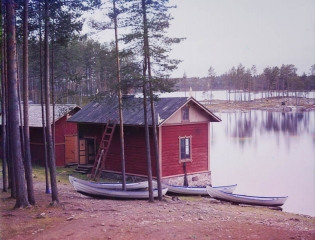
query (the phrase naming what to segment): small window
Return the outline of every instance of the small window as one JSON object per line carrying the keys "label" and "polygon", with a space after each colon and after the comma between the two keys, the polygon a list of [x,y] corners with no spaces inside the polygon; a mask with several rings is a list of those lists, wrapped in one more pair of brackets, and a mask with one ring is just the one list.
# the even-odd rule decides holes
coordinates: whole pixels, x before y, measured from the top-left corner
{"label": "small window", "polygon": [[180,157],[179,161],[181,162],[192,161],[191,148],[191,136],[188,137],[184,136],[186,137],[179,137],[179,143]]}
{"label": "small window", "polygon": [[184,106],[182,109],[182,121],[189,121],[189,107],[188,106]]}

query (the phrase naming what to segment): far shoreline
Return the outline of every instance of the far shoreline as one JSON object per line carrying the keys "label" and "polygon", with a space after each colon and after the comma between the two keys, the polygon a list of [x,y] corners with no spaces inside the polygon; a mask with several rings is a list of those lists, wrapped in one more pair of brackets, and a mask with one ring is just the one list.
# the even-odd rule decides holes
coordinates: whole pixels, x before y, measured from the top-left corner
{"label": "far shoreline", "polygon": [[294,112],[294,111],[298,112],[311,111],[315,110],[315,98],[306,98],[284,97],[271,97],[269,98],[257,99],[249,101],[238,101],[218,100],[214,100],[208,101],[210,100],[198,101],[200,102],[211,111],[214,112],[228,113],[229,112],[246,112],[252,110],[262,110],[278,112]]}

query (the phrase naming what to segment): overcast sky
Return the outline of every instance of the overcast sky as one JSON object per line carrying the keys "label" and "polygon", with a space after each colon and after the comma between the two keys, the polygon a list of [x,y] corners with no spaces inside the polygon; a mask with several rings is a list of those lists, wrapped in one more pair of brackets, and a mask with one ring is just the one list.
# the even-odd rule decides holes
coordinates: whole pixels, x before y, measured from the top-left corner
{"label": "overcast sky", "polygon": [[170,0],[170,4],[178,5],[176,9],[170,10],[173,17],[169,31],[170,36],[177,37],[186,37],[187,39],[180,44],[174,45],[171,57],[183,60],[172,76],[177,77],[182,77],[185,71],[187,77],[205,77],[210,66],[212,66],[218,76],[241,63],[248,69],[255,64],[259,74],[266,66],[276,66],[281,67],[282,64],[294,64],[298,69],[298,74],[309,73],[310,66],[315,64],[315,0]]}
{"label": "overcast sky", "polygon": [[[315,62],[315,0],[169,0],[170,5],[177,5],[177,9],[171,9],[170,13],[174,18],[168,31],[168,35],[172,37],[186,37],[185,41],[173,45],[173,50],[170,54],[171,58],[184,60],[173,73],[171,77],[182,77],[185,72],[188,77],[206,77],[210,66],[214,68],[216,75],[221,75],[233,67],[237,67],[240,63],[249,68],[256,64],[257,73],[262,73],[263,69],[268,66],[272,67],[276,66],[281,67],[282,64],[294,64],[298,69],[298,74],[309,73],[309,69]],[[97,40],[104,41],[113,40],[114,36],[112,31],[102,32],[99,36],[93,35]],[[92,30],[85,27],[85,32]]]}

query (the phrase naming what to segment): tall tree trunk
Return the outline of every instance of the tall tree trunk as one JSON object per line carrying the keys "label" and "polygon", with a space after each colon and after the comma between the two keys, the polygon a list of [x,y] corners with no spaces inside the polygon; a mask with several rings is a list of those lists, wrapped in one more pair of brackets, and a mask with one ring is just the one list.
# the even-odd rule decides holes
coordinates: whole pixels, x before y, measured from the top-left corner
{"label": "tall tree trunk", "polygon": [[[9,117],[10,117],[8,109],[8,103],[9,99],[8,92],[8,66],[7,47],[7,43],[8,42],[4,41],[3,42],[5,46],[4,57],[4,76],[5,82],[4,80],[5,86],[4,85],[5,93],[5,106],[6,116],[5,121],[6,121],[5,125],[6,129],[6,140],[7,144],[6,149],[5,148],[7,158],[8,174],[8,186],[11,190],[11,198],[16,198],[16,187],[14,175],[14,164],[12,158],[12,153],[11,149],[12,149],[11,145],[10,128],[10,124]],[[5,33],[5,39],[8,39],[6,38],[6,34]]]}
{"label": "tall tree trunk", "polygon": [[[5,132],[7,134],[3,135],[6,140],[6,148],[4,148],[5,153],[6,157],[6,161],[8,170],[8,186],[11,190],[11,198],[16,198],[16,193],[14,175],[14,165],[12,161],[12,157],[11,144],[9,132],[10,132],[9,118],[8,105],[8,68],[7,45],[7,41],[4,41],[8,38],[7,37],[6,31],[4,31],[3,39],[2,44],[3,42],[3,81],[3,90],[4,88],[3,102],[4,106],[3,110],[3,114],[5,114],[5,121],[4,125],[5,129],[3,133]],[[5,22],[4,20],[4,25],[6,25],[6,20]],[[5,20],[5,16],[4,19]]]}
{"label": "tall tree trunk", "polygon": [[[149,202],[154,202],[153,192],[152,179],[151,154],[150,151],[150,141],[149,130],[147,112],[147,78],[146,74],[148,66],[148,61],[147,56],[148,48],[146,40],[147,30],[148,29],[144,28],[144,55],[143,76],[143,101],[144,113],[145,133],[146,148],[147,168],[148,175],[149,191]],[[143,21],[143,25],[147,22],[146,17],[146,5],[145,0],[142,0]]]}
{"label": "tall tree trunk", "polygon": [[54,88],[54,36],[55,32],[54,27],[54,19],[53,22],[53,38],[51,42],[51,89],[52,107],[53,108],[52,115],[53,113],[52,120],[52,130],[53,148],[54,153],[55,151],[55,96],[54,98],[55,93]]}
{"label": "tall tree trunk", "polygon": [[1,127],[2,131],[2,157],[1,155],[2,160],[3,188],[3,192],[7,192],[8,191],[7,170],[7,158],[6,151],[7,147],[6,126],[6,86],[4,64],[4,42],[3,20],[2,22],[3,17],[2,4],[2,0],[0,0],[0,64],[1,92],[1,101],[2,117],[1,115],[2,125]]}
{"label": "tall tree trunk", "polygon": [[56,167],[54,150],[53,145],[52,134],[50,114],[50,105],[49,72],[49,43],[48,39],[49,35],[48,33],[49,17],[48,4],[48,0],[45,0],[45,26],[44,49],[44,65],[45,71],[44,75],[45,81],[45,92],[46,120],[46,135],[47,141],[48,159],[50,174],[50,178],[52,194],[52,202],[55,203],[59,203],[58,195],[58,191],[56,179]]}
{"label": "tall tree trunk", "polygon": [[6,80],[5,75],[4,54],[4,39],[3,23],[2,18],[3,20],[2,9],[2,0],[0,0],[0,32],[1,30],[0,37],[0,64],[1,72],[0,70],[1,84],[1,101],[2,117],[1,115],[2,124],[1,129],[2,127],[2,157],[1,155],[2,161],[2,186],[3,192],[7,192],[8,190],[8,186],[7,165],[7,150],[6,152],[7,146],[7,142],[6,119],[7,115],[6,113],[7,109],[6,104]]}
{"label": "tall tree trunk", "polygon": [[117,74],[118,92],[119,110],[120,130],[120,136],[121,154],[122,174],[122,190],[126,192],[126,185],[125,166],[125,161],[124,140],[123,120],[122,105],[122,93],[121,88],[120,71],[120,67],[119,50],[118,41],[117,20],[117,11],[115,3],[115,0],[113,0],[114,18],[115,38],[115,48],[116,54]]}
{"label": "tall tree trunk", "polygon": [[39,68],[40,86],[40,100],[41,104],[42,124],[42,130],[43,136],[44,142],[43,140],[44,146],[44,150],[45,170],[45,178],[46,188],[45,193],[49,194],[50,192],[51,194],[49,183],[49,172],[48,163],[47,144],[46,138],[45,121],[44,96],[44,84],[42,68],[42,28],[41,30],[42,22],[41,7],[41,3],[39,0],[38,4],[39,16],[39,60],[40,64]]}
{"label": "tall tree trunk", "polygon": [[17,93],[18,89],[17,84],[17,75],[16,42],[15,17],[15,1],[9,1],[6,3],[7,23],[7,47],[8,69],[8,93],[9,99],[8,104],[8,108],[10,123],[10,133],[12,152],[12,158],[14,165],[14,174],[16,186],[16,199],[15,208],[26,207],[30,205],[27,199],[26,192],[24,174],[24,169],[22,159],[22,155],[20,141],[19,122],[18,105],[18,97]]}
{"label": "tall tree trunk", "polygon": [[158,142],[156,122],[156,114],[154,104],[153,94],[152,79],[151,67],[150,56],[149,46],[148,29],[147,22],[145,1],[143,0],[142,3],[144,18],[143,16],[144,22],[144,35],[145,53],[145,57],[147,60],[148,71],[149,83],[149,96],[151,108],[152,125],[154,144],[155,153],[156,169],[157,184],[158,190],[158,198],[161,202],[163,198],[162,191],[161,177],[160,164],[159,153]]}
{"label": "tall tree trunk", "polygon": [[29,127],[29,120],[28,105],[29,95],[28,90],[29,92],[28,85],[28,4],[29,0],[25,0],[24,3],[23,29],[23,105],[24,127],[24,159],[25,175],[27,183],[28,200],[31,205],[35,205],[35,201],[33,185],[32,169],[31,162],[30,140]]}

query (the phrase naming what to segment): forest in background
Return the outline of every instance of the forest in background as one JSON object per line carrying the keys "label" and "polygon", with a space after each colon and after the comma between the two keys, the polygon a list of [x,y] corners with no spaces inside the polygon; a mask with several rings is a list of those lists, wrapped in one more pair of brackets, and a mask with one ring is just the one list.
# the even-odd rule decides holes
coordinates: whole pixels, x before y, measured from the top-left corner
{"label": "forest in background", "polygon": [[[51,20],[50,42],[49,46],[50,58],[51,97],[54,103],[72,103],[83,106],[93,99],[114,92],[117,76],[117,68],[115,42],[108,42],[102,43],[91,38],[86,35],[79,35],[83,22],[72,12],[59,11],[57,6],[55,6],[54,14]],[[186,91],[191,87],[195,90],[220,90],[254,92],[261,91],[271,92],[276,91],[284,95],[290,92],[307,92],[315,90],[315,64],[311,66],[309,72],[298,76],[296,67],[292,64],[284,64],[280,66],[266,66],[262,73],[258,73],[254,64],[251,68],[247,68],[241,64],[228,70],[223,75],[216,75],[214,68],[209,67],[207,76],[190,78],[184,73],[182,78],[171,79],[169,72],[165,70],[165,84],[168,87],[159,89],[167,92],[175,90]],[[40,103],[40,92],[43,75],[43,46],[44,28],[42,24],[43,18],[39,5],[34,0],[30,16],[29,61],[29,100],[33,103]],[[127,48],[120,50],[120,74],[121,80],[124,85],[124,93],[141,91],[141,83],[138,82],[142,67],[136,53]],[[22,14],[21,9],[17,13],[17,32],[22,34],[17,34],[18,79],[23,79],[22,65],[23,61]],[[106,26],[94,21],[89,21],[90,27],[108,34]],[[119,41],[124,42],[123,36]]]}
{"label": "forest in background", "polygon": [[[54,55],[53,61],[54,71],[53,88],[55,103],[73,103],[80,106],[84,105],[98,94],[100,95],[110,91],[111,87],[115,82],[116,76],[116,68],[115,47],[113,42],[105,43],[101,43],[85,36],[77,36],[65,45],[54,44]],[[241,63],[237,67],[233,67],[224,74],[216,76],[212,67],[209,68],[208,76],[204,77],[198,77],[189,78],[184,74],[182,78],[168,78],[171,87],[175,84],[173,90],[188,91],[191,86],[195,90],[220,90],[254,92],[263,91],[269,92],[276,91],[282,95],[292,92],[306,93],[315,90],[315,64],[311,66],[308,74],[298,75],[296,67],[292,64],[284,64],[280,67],[267,67],[262,71],[264,72],[257,74],[255,66],[247,70]],[[38,52],[39,53],[40,44],[36,41],[31,43],[29,59],[30,61],[29,90],[30,100],[34,103],[40,103],[40,78],[39,76],[40,68]],[[140,70],[134,61],[135,57],[130,53],[125,52],[121,57],[122,81],[127,82],[133,79],[133,74]],[[22,64],[21,56],[18,63]],[[134,89],[135,92],[140,89]]]}
{"label": "forest in background", "polygon": [[290,92],[296,93],[296,95],[307,97],[309,92],[315,90],[315,64],[311,66],[308,74],[303,73],[302,75],[297,75],[297,68],[292,64],[283,64],[280,68],[276,66],[274,67],[268,67],[264,68],[263,72],[259,74],[257,72],[254,64],[250,69],[246,69],[241,63],[237,67],[233,67],[222,75],[216,76],[212,67],[209,68],[207,77],[199,78],[189,78],[184,74],[183,78],[177,79],[176,88],[181,91],[189,91],[190,86],[195,91],[227,90],[229,92],[234,92],[241,91],[250,93],[264,92],[266,97],[279,96],[288,96]]}

